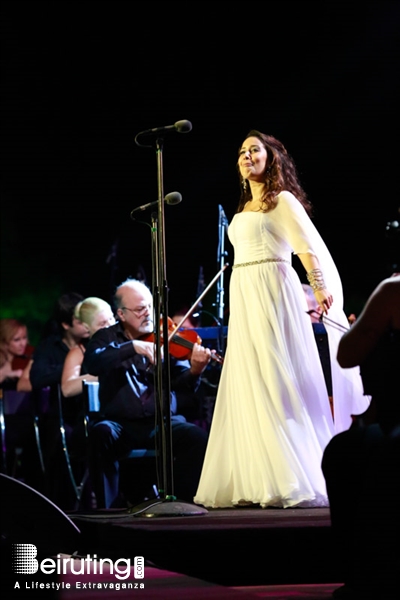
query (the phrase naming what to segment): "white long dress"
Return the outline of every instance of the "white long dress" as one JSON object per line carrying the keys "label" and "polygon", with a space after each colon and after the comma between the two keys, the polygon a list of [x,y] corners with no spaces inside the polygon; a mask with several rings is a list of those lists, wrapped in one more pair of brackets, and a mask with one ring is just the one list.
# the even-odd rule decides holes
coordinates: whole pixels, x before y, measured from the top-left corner
{"label": "white long dress", "polygon": [[271,212],[243,212],[236,214],[229,228],[229,235],[235,250],[235,261],[230,284],[230,314],[227,346],[205,460],[195,502],[210,507],[231,507],[247,501],[265,506],[324,506],[328,504],[321,464],[323,450],[334,433],[349,428],[352,415],[362,413],[370,402],[364,395],[358,369],[342,370],[336,362],[337,343],[343,333],[336,328],[327,326],[331,360],[335,418],[333,422],[323,373],[304,294],[297,274],[291,265],[291,253],[311,253],[317,255],[328,288],[335,299],[328,318],[349,327],[342,309],[343,302],[340,278],[328,250],[299,201],[290,192],[282,192],[278,197],[278,206]]}

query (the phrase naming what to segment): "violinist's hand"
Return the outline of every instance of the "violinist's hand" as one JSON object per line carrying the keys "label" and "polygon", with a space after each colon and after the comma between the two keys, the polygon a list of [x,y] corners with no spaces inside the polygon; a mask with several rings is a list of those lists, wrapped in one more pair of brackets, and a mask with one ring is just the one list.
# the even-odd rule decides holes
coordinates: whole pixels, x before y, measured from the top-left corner
{"label": "violinist's hand", "polygon": [[200,345],[196,343],[193,346],[191,359],[190,360],[191,366],[190,370],[192,374],[198,376],[204,371],[211,359],[211,350]]}
{"label": "violinist's hand", "polygon": [[155,345],[153,342],[149,342],[138,340],[133,340],[132,343],[135,350],[138,354],[145,356],[149,360],[151,364],[155,364]]}
{"label": "violinist's hand", "polygon": [[22,376],[22,369],[14,370],[12,369],[11,365],[12,364],[7,362],[1,367],[0,371],[1,381],[2,381],[8,378],[12,379],[19,378]]}
{"label": "violinist's hand", "polygon": [[333,302],[333,298],[330,292],[326,289],[322,289],[314,292],[315,297],[323,313],[327,314],[328,313],[328,309],[332,306]]}

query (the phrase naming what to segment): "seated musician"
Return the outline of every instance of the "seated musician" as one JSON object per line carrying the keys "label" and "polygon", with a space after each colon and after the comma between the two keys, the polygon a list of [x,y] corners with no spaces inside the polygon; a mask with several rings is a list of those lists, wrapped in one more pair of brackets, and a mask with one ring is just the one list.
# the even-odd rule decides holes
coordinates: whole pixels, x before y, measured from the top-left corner
{"label": "seated musician", "polygon": [[[155,438],[155,390],[153,372],[155,349],[154,342],[141,339],[153,333],[153,300],[150,290],[141,282],[131,279],[121,284],[116,290],[115,299],[116,310],[119,321],[114,325],[95,333],[89,343],[85,354],[84,365],[87,371],[99,378],[99,391],[102,419],[93,426],[90,435],[91,463],[90,467],[92,483],[95,490],[98,508],[119,507],[125,505],[119,489],[119,458],[134,448],[154,448]],[[187,422],[183,416],[177,414],[175,391],[194,391],[200,383],[200,377],[210,360],[211,351],[194,343],[190,362],[171,358],[171,403],[172,445],[174,458],[175,494],[180,499],[191,502],[197,487],[207,442],[207,433],[195,425]]]}
{"label": "seated musician", "polygon": [[8,318],[0,319],[0,385],[2,389],[16,389],[19,380],[32,355],[34,348],[28,344],[28,334],[26,325],[15,319]]}
{"label": "seated musician", "polygon": [[360,365],[365,393],[372,396],[371,408],[357,419],[349,430],[334,437],[325,450],[322,467],[324,472],[330,504],[332,526],[338,546],[338,555],[343,563],[345,586],[333,592],[335,598],[394,598],[398,590],[400,555],[398,542],[400,527],[398,504],[400,489],[400,381],[398,373],[400,362],[400,274],[381,282],[370,297],[362,313],[350,330],[342,338],[338,351],[338,361],[344,368]]}
{"label": "seated musician", "polygon": [[[82,365],[86,348],[82,343],[72,348],[71,348],[66,357],[64,362],[61,380],[61,390],[64,398],[73,397],[82,394],[82,389],[83,381],[97,381],[97,377],[87,374],[82,371]],[[101,298],[93,297],[88,297],[75,307],[74,314],[77,319],[87,327],[90,336],[100,329],[115,324],[115,319],[110,305]]]}
{"label": "seated musician", "polygon": [[[0,393],[3,399],[2,411],[6,414],[2,414],[1,435],[0,459],[4,472],[15,477],[21,476],[25,482],[34,487],[39,487],[41,475],[33,423],[33,404],[29,394],[19,394],[19,384],[25,368],[30,361],[34,348],[29,345],[27,328],[25,324],[14,318],[2,318],[0,322]],[[30,391],[30,385],[26,391]]]}
{"label": "seated musician", "polygon": [[[88,330],[74,314],[75,306],[84,298],[77,292],[67,292],[57,299],[52,317],[45,327],[44,334],[33,355],[33,359],[25,369],[25,375],[29,377],[34,395],[40,397],[44,388],[49,388],[48,406],[41,407],[40,426],[45,466],[46,482],[45,494],[58,506],[65,511],[73,508],[75,501],[75,494],[69,482],[68,468],[63,447],[60,424],[59,401],[59,386],[61,382],[64,361],[70,349],[85,344],[89,334]],[[81,403],[77,400],[63,404],[63,429],[68,443],[72,434],[81,423]]]}
{"label": "seated musician", "polygon": [[191,314],[185,318],[188,312],[188,308],[184,307],[175,311],[172,317],[173,323],[181,328],[186,329],[193,329],[199,327],[199,313]]}

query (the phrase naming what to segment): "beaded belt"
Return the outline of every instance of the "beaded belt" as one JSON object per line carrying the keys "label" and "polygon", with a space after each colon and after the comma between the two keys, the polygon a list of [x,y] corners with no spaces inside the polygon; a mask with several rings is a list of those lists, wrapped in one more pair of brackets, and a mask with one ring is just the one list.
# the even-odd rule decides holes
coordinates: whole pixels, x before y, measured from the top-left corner
{"label": "beaded belt", "polygon": [[253,261],[242,263],[235,264],[231,267],[234,269],[239,267],[243,267],[248,266],[259,264],[270,262],[285,262],[289,264],[290,264],[290,262],[284,259],[280,258],[268,258],[264,259]]}

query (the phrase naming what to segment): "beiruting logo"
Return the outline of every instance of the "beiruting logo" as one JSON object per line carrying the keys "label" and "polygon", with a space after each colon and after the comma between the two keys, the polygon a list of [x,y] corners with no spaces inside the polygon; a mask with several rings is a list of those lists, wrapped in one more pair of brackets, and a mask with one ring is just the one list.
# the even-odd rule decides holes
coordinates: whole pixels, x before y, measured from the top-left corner
{"label": "beiruting logo", "polygon": [[[61,575],[69,574],[76,575],[95,575],[108,573],[120,581],[126,580],[131,574],[131,559],[121,558],[115,561],[108,558],[97,558],[97,555],[82,557],[57,555],[56,558],[46,558],[39,562],[37,558],[37,547],[32,544],[12,544],[12,562],[13,572],[17,574],[34,574],[40,572],[46,575],[56,574]],[[144,556],[135,556],[133,566],[133,575],[135,579],[144,579]],[[52,584],[44,584],[32,585],[28,587],[53,587],[57,586],[70,587],[70,583],[65,585],[52,582]],[[117,583],[97,583],[94,587],[115,587],[121,585]],[[75,587],[93,587],[93,585],[77,581]],[[139,587],[137,583],[126,583],[126,587]],[[17,581],[15,587],[20,587]],[[144,583],[139,585],[144,588]]]}

